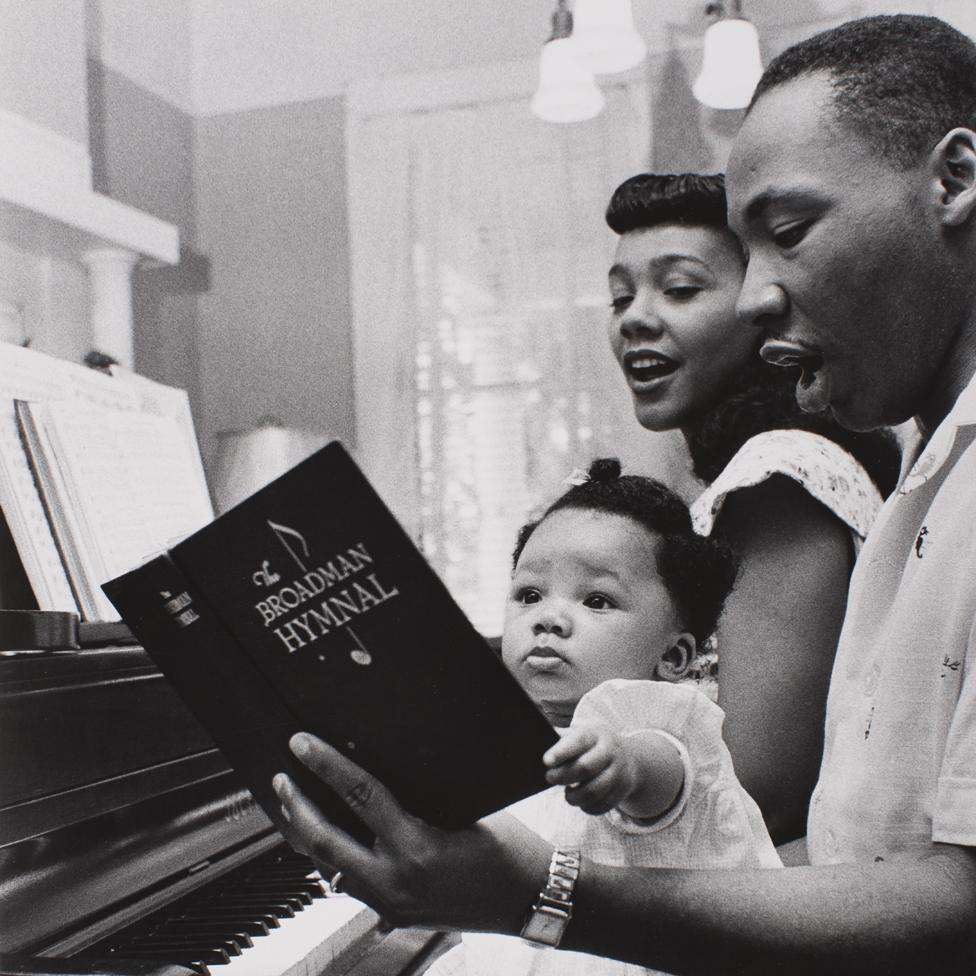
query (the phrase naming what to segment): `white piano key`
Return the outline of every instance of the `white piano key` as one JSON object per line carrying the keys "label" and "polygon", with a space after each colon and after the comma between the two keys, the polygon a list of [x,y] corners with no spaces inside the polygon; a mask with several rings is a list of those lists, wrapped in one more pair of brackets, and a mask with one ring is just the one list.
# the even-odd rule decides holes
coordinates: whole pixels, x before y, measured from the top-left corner
{"label": "white piano key", "polygon": [[263,936],[253,937],[254,945],[226,964],[210,964],[211,971],[218,976],[314,976],[346,949],[369,931],[378,922],[378,915],[361,902],[347,896],[317,898],[292,918],[280,918],[280,927]]}

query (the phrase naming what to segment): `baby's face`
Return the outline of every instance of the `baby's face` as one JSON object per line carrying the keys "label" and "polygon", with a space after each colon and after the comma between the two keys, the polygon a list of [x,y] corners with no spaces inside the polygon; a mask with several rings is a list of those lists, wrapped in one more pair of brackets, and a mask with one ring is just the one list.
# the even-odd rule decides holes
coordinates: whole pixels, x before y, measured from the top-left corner
{"label": "baby's face", "polygon": [[610,678],[653,679],[661,657],[683,631],[672,597],[659,579],[656,563],[658,537],[624,516],[565,508],[547,517],[534,531],[519,558],[507,599],[502,649],[504,663],[555,725],[567,725],[581,696]]}

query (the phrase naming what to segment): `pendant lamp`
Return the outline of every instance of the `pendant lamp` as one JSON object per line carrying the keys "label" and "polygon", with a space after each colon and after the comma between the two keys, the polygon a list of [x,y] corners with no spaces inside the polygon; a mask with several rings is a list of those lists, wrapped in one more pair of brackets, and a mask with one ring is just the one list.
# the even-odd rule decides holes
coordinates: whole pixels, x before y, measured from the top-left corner
{"label": "pendant lamp", "polygon": [[576,39],[573,35],[573,16],[566,6],[566,0],[557,0],[557,7],[552,18],[552,32],[541,52],[539,74],[539,86],[531,101],[532,112],[545,121],[566,123],[586,120],[595,116],[602,110],[605,99],[594,80],[592,72],[585,67],[578,56]]}
{"label": "pendant lamp", "polygon": [[716,18],[707,29],[704,38],[702,70],[693,85],[693,93],[697,100],[708,107],[720,109],[739,109],[747,106],[763,70],[759,50],[758,35],[754,26],[741,13],[741,0],[728,0],[721,3],[710,3],[706,9],[706,14]]}
{"label": "pendant lamp", "polygon": [[635,66],[645,57],[647,50],[646,44],[636,31],[634,25],[631,0],[576,0],[574,7],[574,36],[583,62],[591,71],[598,74],[619,72]]}

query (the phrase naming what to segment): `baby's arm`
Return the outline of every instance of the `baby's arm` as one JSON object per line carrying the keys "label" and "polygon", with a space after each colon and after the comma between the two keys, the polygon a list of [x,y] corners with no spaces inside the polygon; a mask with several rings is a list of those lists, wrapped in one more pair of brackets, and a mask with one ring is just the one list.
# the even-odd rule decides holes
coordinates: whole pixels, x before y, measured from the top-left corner
{"label": "baby's arm", "polygon": [[589,814],[602,814],[615,807],[632,818],[649,819],[664,814],[678,799],[684,782],[684,767],[680,753],[671,739],[652,730],[641,730],[625,735],[618,735],[605,726],[571,726],[562,733],[560,741],[546,752],[542,759],[548,768],[547,781],[553,784],[566,786],[566,800]]}

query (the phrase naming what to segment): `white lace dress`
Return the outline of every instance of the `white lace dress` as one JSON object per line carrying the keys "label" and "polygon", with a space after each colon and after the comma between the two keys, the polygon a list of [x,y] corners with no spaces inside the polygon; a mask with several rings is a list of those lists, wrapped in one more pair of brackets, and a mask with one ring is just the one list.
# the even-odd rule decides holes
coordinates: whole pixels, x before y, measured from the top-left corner
{"label": "white lace dress", "polygon": [[849,528],[857,553],[881,505],[883,499],[867,472],[853,456],[830,439],[808,431],[787,429],[762,432],[748,440],[732,458],[721,473],[690,507],[695,532],[706,536],[710,534],[728,496],[737,490],[757,485],[778,474],[791,478],[828,509]]}
{"label": "white lace dress", "polygon": [[[691,506],[692,525],[699,535],[710,535],[728,497],[737,490],[758,485],[775,475],[789,477],[830,510],[850,530],[855,556],[859,551],[883,500],[867,472],[851,454],[828,438],[803,430],[783,429],[763,432],[748,440],[732,458],[721,473]],[[699,671],[692,680],[714,700],[717,694],[718,649],[712,639],[699,656]]]}

